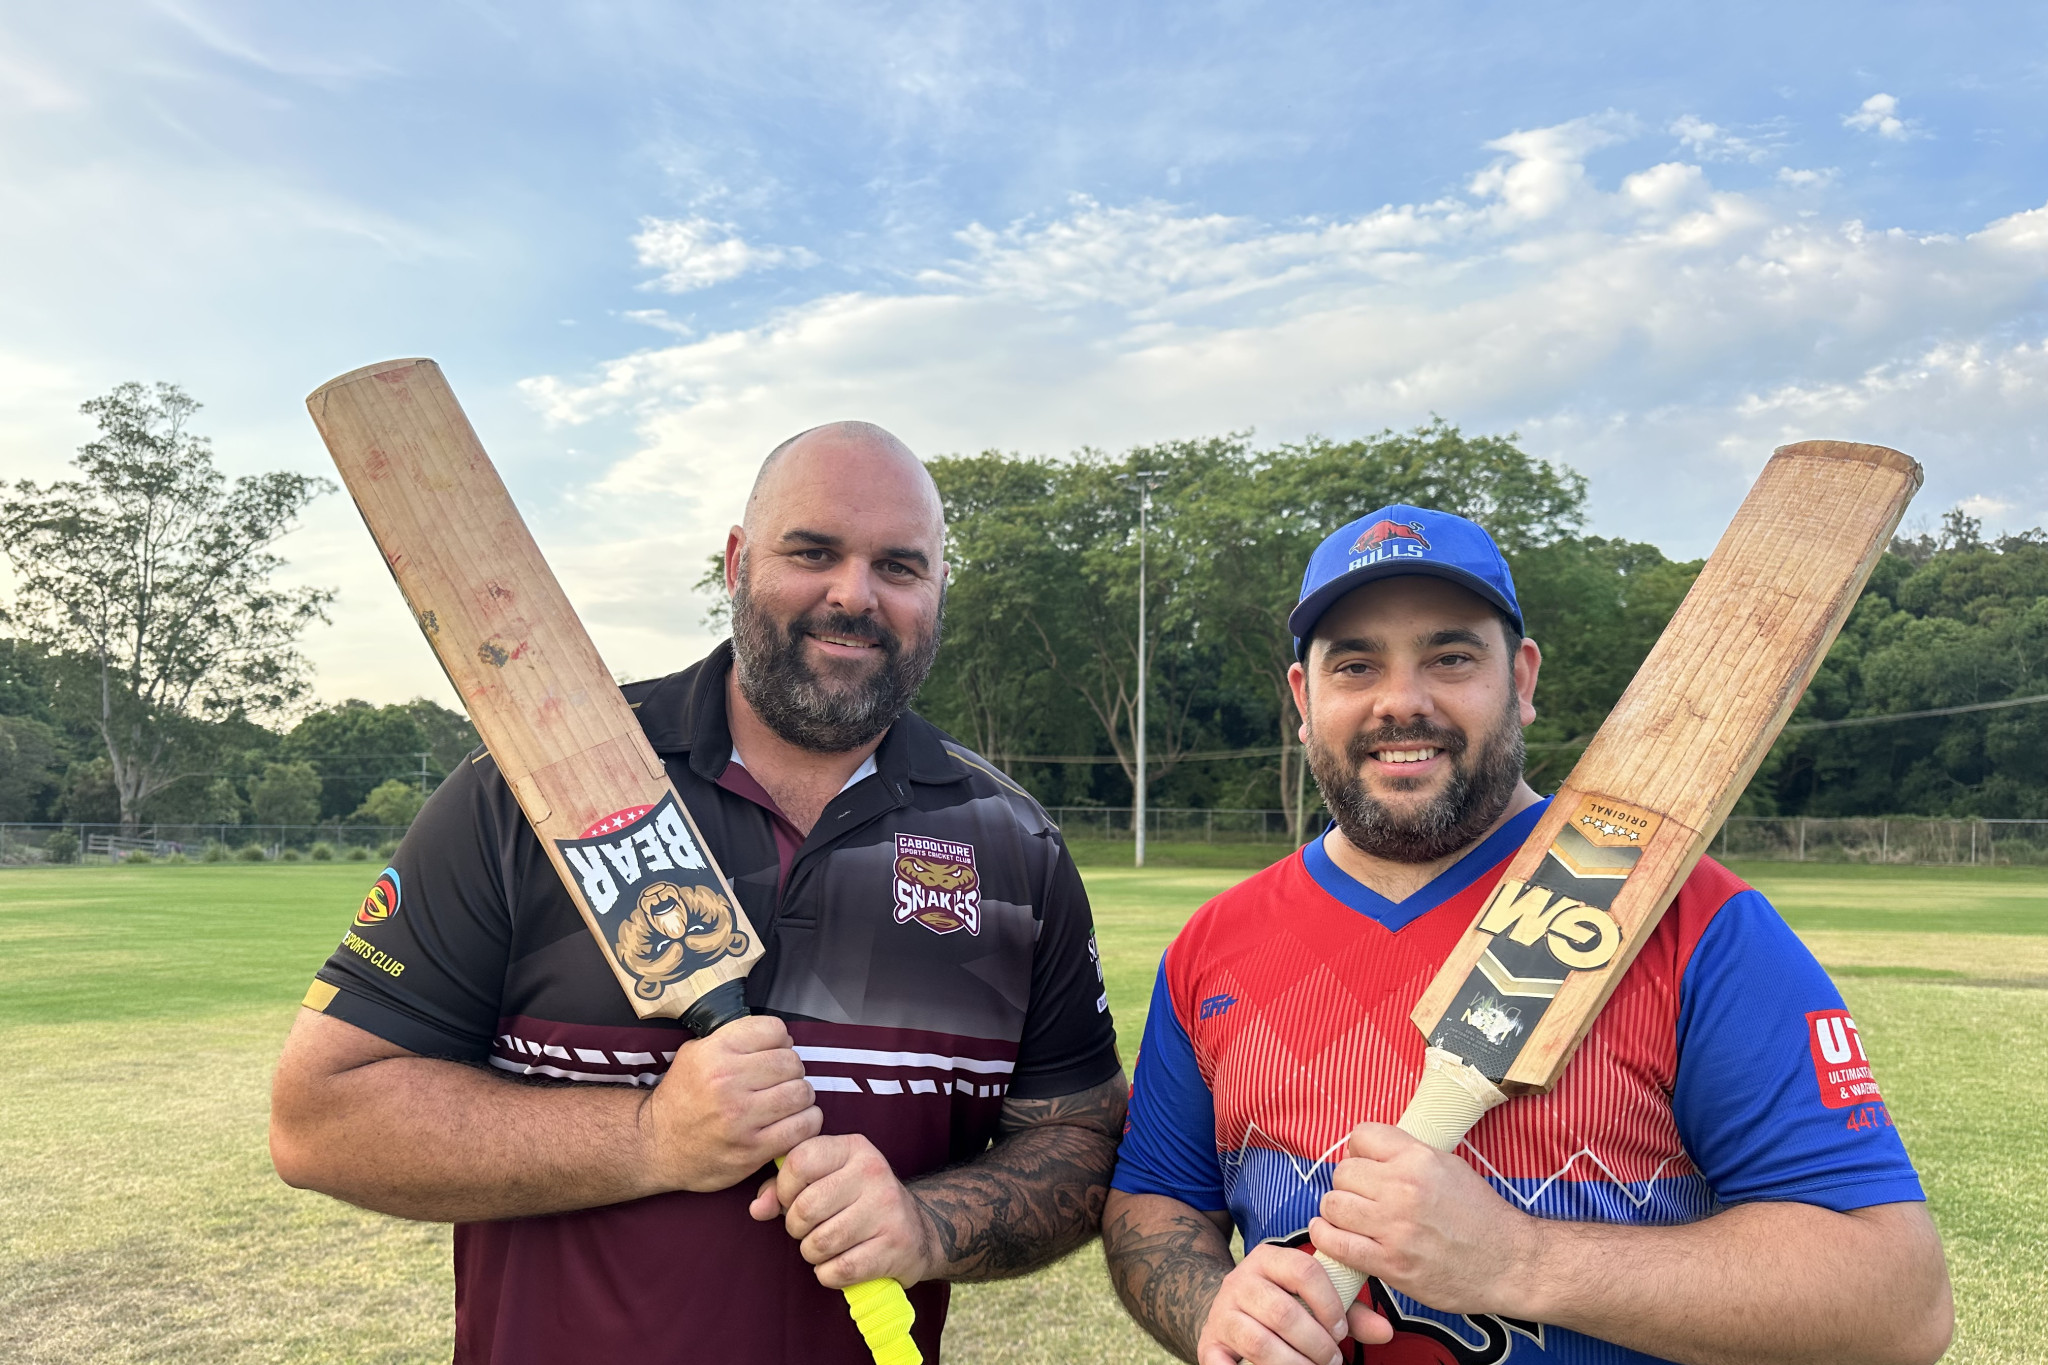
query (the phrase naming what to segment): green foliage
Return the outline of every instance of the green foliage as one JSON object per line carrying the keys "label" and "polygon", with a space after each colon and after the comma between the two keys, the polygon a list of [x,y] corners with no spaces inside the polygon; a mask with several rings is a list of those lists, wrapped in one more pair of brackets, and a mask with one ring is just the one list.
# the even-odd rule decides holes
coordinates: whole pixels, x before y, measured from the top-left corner
{"label": "green foliage", "polygon": [[329,862],[335,859],[335,849],[332,843],[322,840],[312,844],[307,855],[315,862]]}
{"label": "green foliage", "polygon": [[268,763],[250,789],[250,798],[255,824],[302,826],[316,823],[320,814],[320,775],[310,762],[299,761],[287,763]]}
{"label": "green foliage", "polygon": [[302,695],[307,684],[296,638],[332,597],[322,589],[282,589],[271,581],[284,562],[269,551],[311,500],[332,486],[327,481],[289,472],[242,477],[230,485],[216,469],[208,441],[187,430],[199,404],[173,385],[125,383],[81,406],[100,432],[73,460],[81,477],[45,485],[18,481],[0,511],[0,539],[17,575],[12,616],[30,641],[93,678],[87,710],[106,754],[123,824],[139,819],[143,801],[206,764],[192,724],[201,717],[273,712]]}
{"label": "green foliage", "polygon": [[148,851],[138,849],[130,852],[121,860],[128,864],[149,864],[156,861]]}
{"label": "green foliage", "polygon": [[249,862],[261,862],[266,860],[267,855],[261,846],[253,844],[242,846],[236,856],[240,861]]}
{"label": "green foliage", "polygon": [[165,858],[166,864],[182,866],[189,864],[191,860],[181,851],[175,851]]}
{"label": "green foliage", "polygon": [[51,834],[44,842],[44,852],[49,861],[66,865],[77,860],[80,849],[80,842],[77,836],[66,830],[60,830]]}
{"label": "green foliage", "polygon": [[351,817],[354,823],[401,828],[409,825],[424,803],[425,798],[416,787],[395,779],[383,783],[370,792]]}
{"label": "green foliage", "polygon": [[280,852],[278,860],[289,863],[295,863],[302,860],[302,855],[296,848],[286,847]]}
{"label": "green foliage", "polygon": [[369,852],[363,845],[351,845],[345,855],[346,860],[352,862],[363,862],[368,860]]}
{"label": "green foliage", "polygon": [[229,856],[229,849],[225,844],[217,840],[209,840],[203,850],[202,861],[206,863],[218,863],[226,861]]}
{"label": "green foliage", "polygon": [[377,847],[376,856],[379,860],[387,861],[395,856],[398,846],[398,840],[387,840]]}
{"label": "green foliage", "polygon": [[112,776],[112,764],[104,756],[74,764],[67,770],[55,808],[56,818],[70,822],[110,824],[121,819],[120,797]]}
{"label": "green foliage", "polygon": [[42,818],[61,789],[65,744],[54,726],[32,717],[0,714],[0,822],[21,822]]}
{"label": "green foliage", "polygon": [[[2037,531],[1985,543],[1975,521],[1956,510],[1946,515],[1943,534],[1898,541],[1880,563],[1794,720],[1828,720],[1955,707],[2048,693],[2048,538]],[[1821,815],[1912,814],[2048,819],[2048,703],[1876,724],[1786,734],[1765,773],[1769,797],[1783,813]]]}

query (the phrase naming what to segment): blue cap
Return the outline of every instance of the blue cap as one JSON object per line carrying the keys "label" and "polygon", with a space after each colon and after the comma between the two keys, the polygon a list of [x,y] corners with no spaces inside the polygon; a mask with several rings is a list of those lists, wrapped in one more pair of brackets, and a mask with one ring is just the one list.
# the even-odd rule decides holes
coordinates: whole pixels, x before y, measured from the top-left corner
{"label": "blue cap", "polygon": [[1473,521],[1449,513],[1395,503],[1352,522],[1325,539],[1311,557],[1304,576],[1300,599],[1288,618],[1298,658],[1306,657],[1306,642],[1321,616],[1341,597],[1366,583],[1393,576],[1422,575],[1446,579],[1470,590],[1511,618],[1518,632],[1523,631],[1523,620],[1508,565],[1487,532]]}

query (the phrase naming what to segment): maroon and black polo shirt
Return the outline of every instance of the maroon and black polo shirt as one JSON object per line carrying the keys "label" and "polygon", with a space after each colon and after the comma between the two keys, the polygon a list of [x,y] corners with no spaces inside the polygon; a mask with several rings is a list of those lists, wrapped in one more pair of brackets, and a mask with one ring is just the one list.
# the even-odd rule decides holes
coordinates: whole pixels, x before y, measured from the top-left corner
{"label": "maroon and black polo shirt", "polygon": [[[1113,1077],[1119,1066],[1084,888],[1057,831],[1039,805],[985,762],[912,713],[895,723],[875,755],[875,771],[840,793],[801,840],[732,756],[724,696],[731,650],[725,645],[688,671],[625,688],[651,741],[765,944],[746,986],[751,1007],[786,1019],[831,1132],[868,1135],[904,1180],[974,1157],[996,1137],[1003,1098],[1048,1098],[1083,1090]],[[478,753],[434,793],[307,998],[308,1004],[419,1054],[489,1066],[543,1084],[655,1085],[688,1033],[679,1022],[636,1018],[488,754]],[[754,1223],[745,1209],[766,1169],[720,1194],[677,1193],[569,1214],[455,1226],[456,1362],[499,1365],[588,1360],[867,1363],[840,1294],[823,1289],[780,1223]],[[932,1282],[911,1289],[921,1349],[935,1362],[949,1289]]]}

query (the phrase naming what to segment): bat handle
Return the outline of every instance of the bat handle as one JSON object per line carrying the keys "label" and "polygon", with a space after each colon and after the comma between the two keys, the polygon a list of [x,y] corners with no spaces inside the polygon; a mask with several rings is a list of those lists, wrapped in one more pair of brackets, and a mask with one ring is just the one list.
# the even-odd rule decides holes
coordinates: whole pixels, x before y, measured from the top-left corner
{"label": "bat handle", "polygon": [[[901,1284],[885,1276],[858,1283],[842,1290],[852,1317],[877,1365],[922,1365],[923,1357],[911,1335],[915,1313]],[[775,1163],[779,1170],[786,1160],[779,1156]]]}
{"label": "bat handle", "polygon": [[[1508,1098],[1487,1077],[1453,1053],[1431,1046],[1426,1053],[1424,1072],[1416,1092],[1397,1124],[1401,1129],[1439,1151],[1452,1152],[1484,1114]],[[1314,1256],[1329,1274],[1341,1300],[1348,1308],[1361,1290],[1367,1276],[1318,1249]]]}

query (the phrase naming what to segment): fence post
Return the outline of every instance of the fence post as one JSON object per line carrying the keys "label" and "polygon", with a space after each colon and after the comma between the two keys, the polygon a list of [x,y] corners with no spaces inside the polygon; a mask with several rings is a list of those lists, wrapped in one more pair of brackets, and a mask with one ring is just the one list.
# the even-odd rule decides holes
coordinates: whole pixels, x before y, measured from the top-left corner
{"label": "fence post", "polygon": [[1970,828],[1971,835],[1970,852],[1970,862],[1973,867],[1977,862],[1977,822],[1973,817]]}
{"label": "fence post", "polygon": [[1799,824],[1797,854],[1795,860],[1803,863],[1806,840],[1806,817],[1800,817]]}
{"label": "fence post", "polygon": [[1888,849],[1888,837],[1889,823],[1887,819],[1881,822],[1881,862],[1888,864],[1889,860]]}

